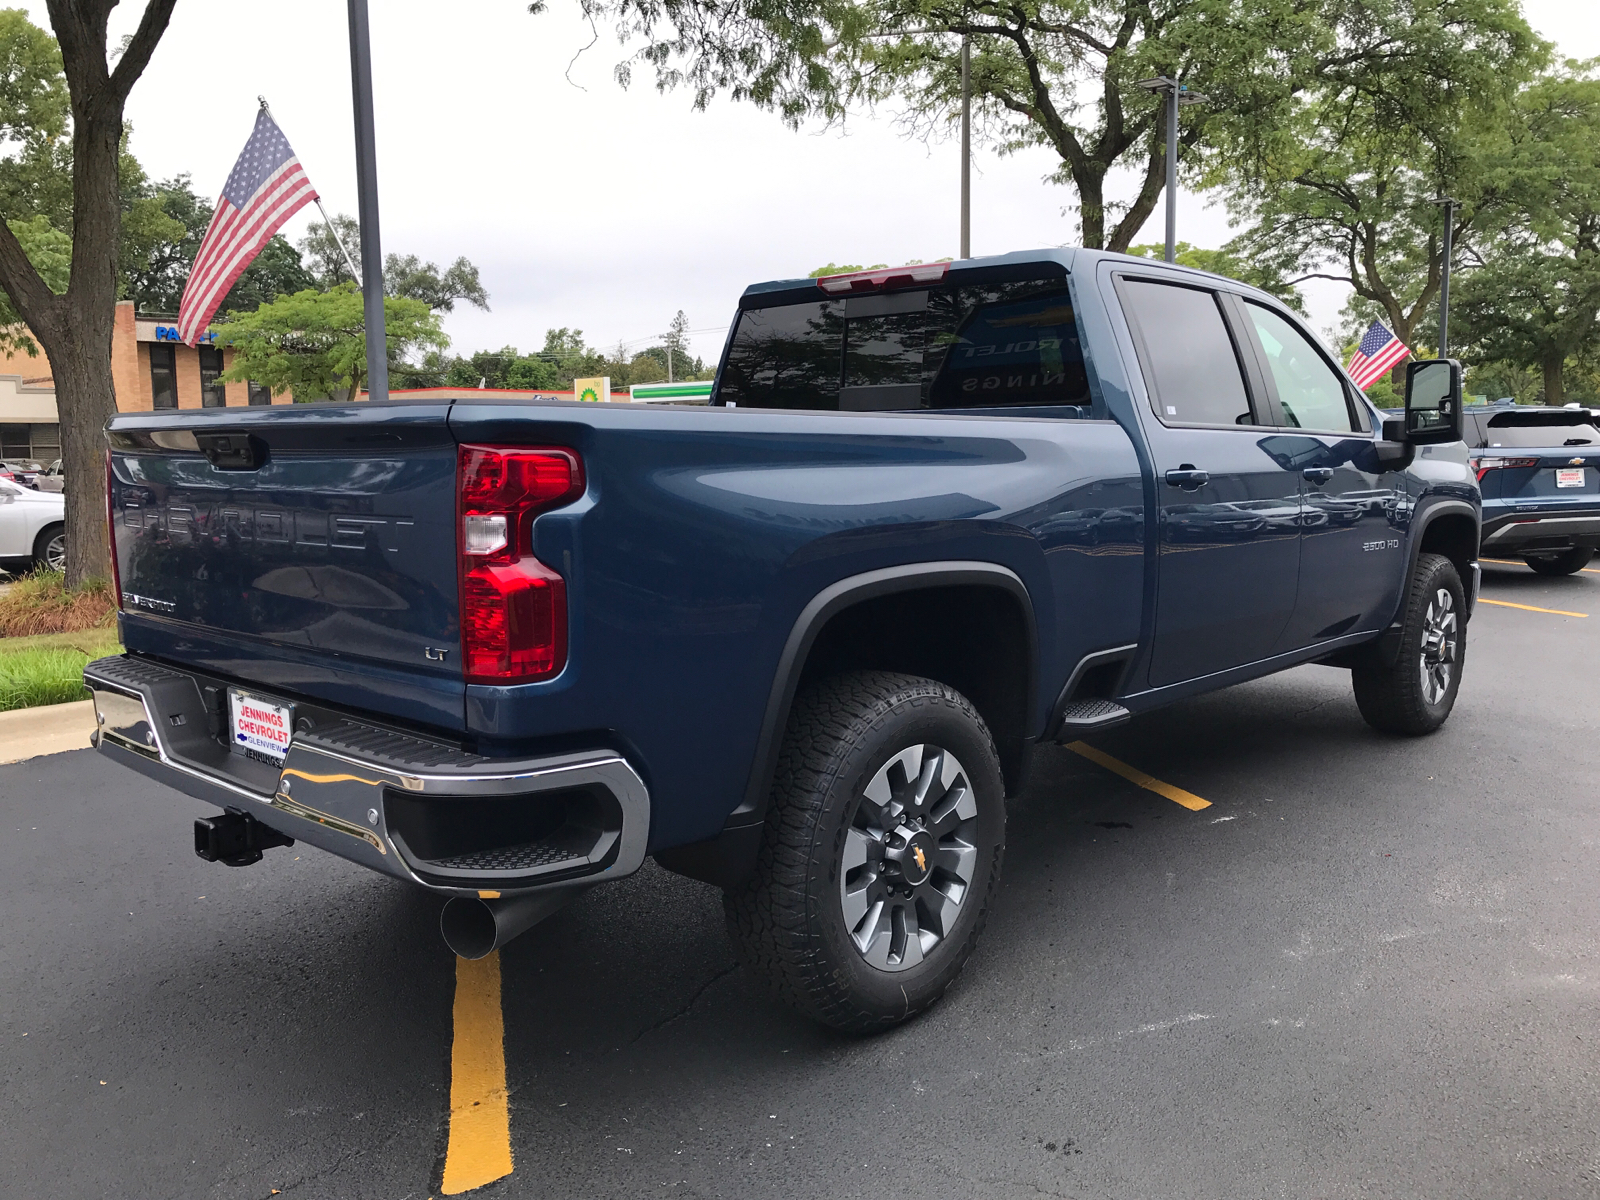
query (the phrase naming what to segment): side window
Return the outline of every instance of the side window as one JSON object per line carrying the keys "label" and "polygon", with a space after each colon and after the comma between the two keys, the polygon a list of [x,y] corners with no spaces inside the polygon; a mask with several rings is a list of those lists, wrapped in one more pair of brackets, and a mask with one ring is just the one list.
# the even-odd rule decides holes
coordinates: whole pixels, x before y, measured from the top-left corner
{"label": "side window", "polygon": [[1249,301],[1245,305],[1256,333],[1275,387],[1285,425],[1311,430],[1351,431],[1355,428],[1343,381],[1303,333],[1277,313]]}
{"label": "side window", "polygon": [[1257,424],[1250,405],[1237,353],[1214,293],[1194,288],[1126,279],[1120,289],[1139,335],[1141,364],[1157,417],[1167,424],[1228,426]]}

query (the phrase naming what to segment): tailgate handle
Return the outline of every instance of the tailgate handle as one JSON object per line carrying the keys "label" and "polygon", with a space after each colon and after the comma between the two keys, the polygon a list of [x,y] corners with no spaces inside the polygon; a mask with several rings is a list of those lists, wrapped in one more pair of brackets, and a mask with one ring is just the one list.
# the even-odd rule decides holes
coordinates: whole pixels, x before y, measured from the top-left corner
{"label": "tailgate handle", "polygon": [[198,446],[213,467],[219,470],[255,470],[266,463],[267,447],[261,439],[240,431],[231,432],[203,433],[195,435]]}

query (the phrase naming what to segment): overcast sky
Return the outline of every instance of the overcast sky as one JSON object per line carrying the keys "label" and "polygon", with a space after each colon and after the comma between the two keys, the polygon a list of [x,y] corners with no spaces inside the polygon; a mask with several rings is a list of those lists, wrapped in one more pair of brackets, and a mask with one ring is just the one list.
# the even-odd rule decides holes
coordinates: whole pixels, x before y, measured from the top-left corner
{"label": "overcast sky", "polygon": [[[887,111],[854,117],[845,128],[789,132],[772,114],[724,100],[697,114],[687,93],[658,94],[645,71],[626,92],[611,77],[621,51],[609,32],[579,56],[593,36],[571,0],[551,0],[549,14],[529,17],[524,0],[470,0],[452,5],[388,0],[371,5],[382,247],[445,264],[464,254],[480,267],[492,311],[459,310],[444,321],[456,349],[539,348],[550,326],[579,327],[592,344],[642,349],[682,309],[690,320],[696,352],[714,361],[739,292],[750,282],[805,274],[824,263],[895,263],[954,255],[958,248],[959,143],[908,140]],[[189,172],[196,192],[215,198],[246,139],[262,92],[330,211],[356,212],[346,9],[334,0],[232,0],[225,4],[184,1],[128,105],[133,150],[153,179]],[[1071,243],[1076,234],[1069,190],[1043,182],[1054,156],[1039,151],[1002,159],[985,150],[974,157],[973,251],[982,254]],[[1600,6],[1585,0],[1524,0],[1530,21],[1567,56],[1600,56]],[[1184,194],[1178,236],[1200,245],[1219,246],[1230,234],[1221,208]],[[1336,285],[1307,294],[1318,329],[1333,324],[1343,298]],[[127,0],[114,13],[113,36],[131,31],[143,4]],[[283,231],[295,241],[317,213],[308,207]],[[1139,241],[1162,238],[1159,206]],[[48,28],[43,2],[30,2],[32,18]]]}

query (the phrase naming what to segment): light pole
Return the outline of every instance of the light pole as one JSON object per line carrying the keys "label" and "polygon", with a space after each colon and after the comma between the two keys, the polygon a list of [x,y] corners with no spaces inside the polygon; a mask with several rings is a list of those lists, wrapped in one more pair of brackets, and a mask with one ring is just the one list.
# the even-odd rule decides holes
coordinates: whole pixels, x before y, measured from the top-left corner
{"label": "light pole", "polygon": [[1202,102],[1206,99],[1205,95],[1189,91],[1186,85],[1166,76],[1139,81],[1138,87],[1166,96],[1166,212],[1165,261],[1174,263],[1176,251],[1176,212],[1178,133],[1178,107]]}
{"label": "light pole", "polygon": [[358,186],[358,213],[362,258],[362,285],[366,334],[367,390],[370,401],[386,401],[389,397],[382,261],[380,239],[369,29],[367,0],[348,0],[348,9]]}
{"label": "light pole", "polygon": [[961,80],[962,90],[961,135],[960,235],[959,239],[960,259],[971,258],[970,226],[971,170],[970,126],[971,120],[970,60],[970,36],[963,36],[961,51]]}
{"label": "light pole", "polygon": [[1439,346],[1438,357],[1442,359],[1448,357],[1448,322],[1449,288],[1453,247],[1453,215],[1458,203],[1454,198],[1441,196],[1431,202],[1442,207],[1443,216],[1443,260],[1439,308]]}

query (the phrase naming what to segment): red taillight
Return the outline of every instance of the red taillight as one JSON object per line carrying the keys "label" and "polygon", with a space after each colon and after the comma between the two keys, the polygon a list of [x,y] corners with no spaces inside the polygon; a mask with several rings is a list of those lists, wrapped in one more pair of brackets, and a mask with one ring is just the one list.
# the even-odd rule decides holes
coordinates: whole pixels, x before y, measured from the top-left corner
{"label": "red taillight", "polygon": [[552,677],[563,669],[567,654],[567,623],[565,585],[562,577],[532,555],[531,533],[534,516],[579,496],[584,486],[581,461],[572,451],[556,448],[517,449],[462,445],[458,456],[460,584],[463,667],[467,681],[490,683],[524,682]]}
{"label": "red taillight", "polygon": [[950,267],[948,261],[893,268],[886,268],[819,277],[816,282],[821,289],[832,294],[872,291],[921,284],[935,283],[943,279]]}
{"label": "red taillight", "polygon": [[122,607],[118,553],[115,529],[115,515],[113,487],[115,479],[111,449],[107,448],[105,455],[105,499],[107,524],[106,528],[113,590],[114,604],[119,611]]}
{"label": "red taillight", "polygon": [[1534,457],[1513,458],[1493,456],[1472,457],[1470,464],[1475,471],[1477,479],[1481,482],[1485,474],[1492,470],[1514,468],[1530,468],[1537,467],[1539,460]]}

